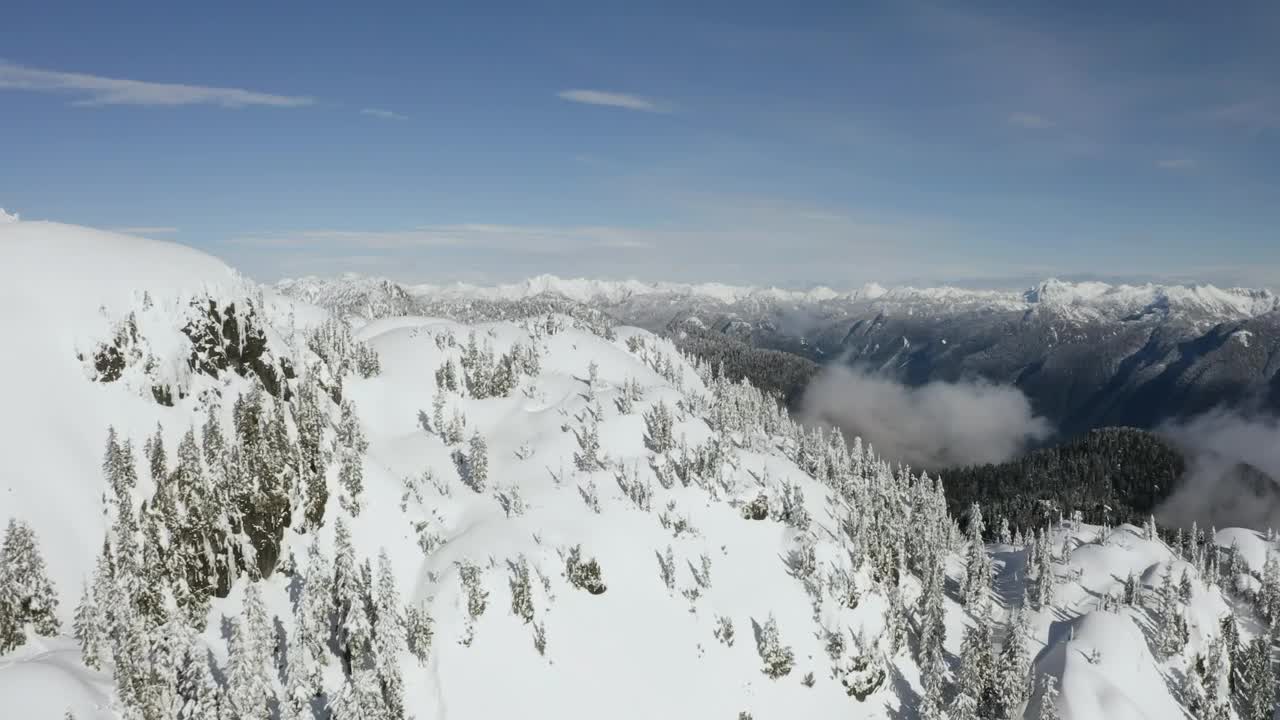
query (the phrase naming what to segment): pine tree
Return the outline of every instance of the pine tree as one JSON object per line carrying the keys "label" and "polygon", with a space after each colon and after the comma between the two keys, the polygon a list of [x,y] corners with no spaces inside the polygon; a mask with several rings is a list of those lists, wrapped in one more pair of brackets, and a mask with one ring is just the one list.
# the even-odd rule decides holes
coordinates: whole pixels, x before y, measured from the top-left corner
{"label": "pine tree", "polygon": [[589,472],[600,469],[603,464],[600,458],[600,445],[598,429],[598,421],[595,416],[590,414],[583,422],[577,434],[577,440],[580,450],[574,453],[574,460],[576,468],[583,472]]}
{"label": "pine tree", "polygon": [[344,490],[340,503],[354,516],[360,513],[360,496],[363,490],[363,459],[369,445],[361,430],[354,404],[348,399],[342,405],[336,440],[338,444],[340,461],[339,480]]}
{"label": "pine tree", "polygon": [[1214,637],[1208,642],[1203,661],[1204,670],[1201,677],[1202,681],[1204,704],[1203,717],[1207,720],[1230,720],[1230,696],[1227,682],[1229,673],[1225,647],[1220,637]]}
{"label": "pine tree", "polygon": [[1157,646],[1167,657],[1176,654],[1183,648],[1185,641],[1183,634],[1184,623],[1180,603],[1172,581],[1170,572],[1166,569],[1158,593],[1159,623],[1157,634]]}
{"label": "pine tree", "polygon": [[996,678],[996,690],[1001,717],[1013,718],[1018,708],[1026,701],[1030,688],[1028,677],[1031,665],[1031,658],[1026,646],[1030,631],[1028,613],[1028,606],[1024,591],[1023,604],[1012,609],[1008,635],[1002,648],[998,662]]}
{"label": "pine tree", "polygon": [[402,720],[406,717],[403,682],[400,670],[400,655],[406,648],[404,620],[401,614],[401,604],[389,556],[384,549],[378,557],[378,577],[373,629],[374,643],[373,650],[374,668],[381,692],[388,720]]}
{"label": "pine tree", "polygon": [[312,716],[312,702],[323,694],[323,666],[327,664],[329,628],[331,608],[329,583],[332,579],[327,561],[321,551],[318,539],[313,537],[307,552],[308,558],[300,598],[295,607],[293,629],[288,645],[285,688],[281,711],[284,720],[310,720]]}
{"label": "pine tree", "polygon": [[983,537],[985,530],[981,507],[975,502],[970,507],[967,531],[968,549],[966,564],[966,573],[963,581],[962,596],[967,606],[972,607],[981,602],[986,595],[990,584],[990,566],[986,555]]}
{"label": "pine tree", "polygon": [[945,580],[943,560],[940,554],[935,553],[925,563],[926,573],[925,584],[920,597],[920,635],[918,659],[922,667],[931,668],[940,668],[939,673],[945,672],[943,647],[945,639],[945,631],[944,584]]}
{"label": "pine tree", "polygon": [[387,709],[380,692],[376,675],[371,668],[361,668],[351,675],[347,676],[342,687],[328,705],[331,720],[384,720],[387,716]]}
{"label": "pine tree", "polygon": [[60,623],[56,615],[58,598],[46,573],[34,531],[25,523],[11,518],[0,546],[0,655],[23,644],[26,638],[26,627],[29,623],[37,634],[45,636],[57,635]]}
{"label": "pine tree", "polygon": [[789,674],[794,664],[794,654],[791,648],[782,644],[776,620],[771,613],[759,634],[758,651],[764,664],[763,671],[766,676],[775,680]]}
{"label": "pine tree", "polygon": [[532,599],[532,589],[527,561],[522,555],[516,563],[509,563],[512,568],[513,577],[509,582],[512,597],[511,608],[513,614],[527,624],[533,622],[535,615],[535,610]]}
{"label": "pine tree", "polygon": [[993,643],[989,601],[981,600],[974,607],[973,625],[967,627],[962,641],[958,687],[961,696],[968,696],[974,699],[977,711],[983,717],[991,717],[993,713],[992,707],[995,703],[995,683],[996,663],[992,653]]}
{"label": "pine tree", "polygon": [[366,604],[368,589],[356,560],[350,534],[345,523],[340,518],[335,529],[335,554],[333,594],[333,616],[336,622],[334,630],[335,643],[343,659],[344,671],[349,675],[358,667],[362,667],[367,659],[371,630]]}
{"label": "pine tree", "polygon": [[1040,535],[1038,542],[1038,550],[1036,554],[1036,598],[1041,609],[1047,608],[1052,604],[1056,579],[1056,575],[1053,566],[1052,550],[1049,544],[1049,534],[1045,532]]}
{"label": "pine tree", "polygon": [[322,524],[329,493],[326,475],[331,453],[323,441],[328,420],[324,407],[323,393],[314,370],[305,375],[299,384],[295,417],[298,439],[299,468],[301,473],[305,528],[310,531],[316,531]]}
{"label": "pine tree", "polygon": [[83,586],[81,598],[76,610],[73,624],[74,634],[80,645],[83,659],[86,666],[100,670],[102,647],[105,641],[102,616],[92,590],[87,583]]}
{"label": "pine tree", "polygon": [[1137,581],[1133,573],[1129,572],[1124,584],[1123,597],[1124,604],[1131,607],[1136,605],[1138,600],[1138,590]]}
{"label": "pine tree", "polygon": [[477,493],[483,493],[488,480],[488,463],[487,444],[484,437],[476,430],[470,438],[466,465],[465,481],[468,486]]}
{"label": "pine tree", "polygon": [[1246,656],[1243,684],[1242,720],[1272,720],[1277,704],[1277,681],[1271,667],[1271,649],[1266,637],[1258,636],[1250,643]]}
{"label": "pine tree", "polygon": [[443,439],[446,431],[446,424],[444,411],[446,402],[445,394],[444,390],[438,390],[433,397],[432,406],[431,425],[434,432]]}
{"label": "pine tree", "polygon": [[[326,665],[329,657],[328,646],[330,635],[331,617],[334,610],[331,584],[335,582],[334,572],[320,547],[319,538],[313,537],[307,548],[307,564],[303,580],[302,592],[296,612],[294,642],[306,648],[309,658],[318,666]],[[346,549],[350,547],[350,538],[345,536]],[[339,522],[339,526],[345,531],[345,525]]]}
{"label": "pine tree", "polygon": [[1040,698],[1039,709],[1039,720],[1059,720],[1060,716],[1058,711],[1057,704],[1058,691],[1057,684],[1057,678],[1051,675],[1046,675],[1043,682],[1042,691]]}
{"label": "pine tree", "polygon": [[659,399],[643,417],[647,427],[646,440],[647,444],[655,453],[662,454],[670,450],[674,446],[673,431],[674,422],[669,405]]}
{"label": "pine tree", "polygon": [[229,648],[226,697],[230,720],[269,720],[271,715],[269,702],[274,694],[270,679],[275,673],[272,657],[274,647],[273,636],[258,586],[250,583],[246,589],[242,614],[233,619]]}
{"label": "pine tree", "polygon": [[428,610],[425,606],[409,606],[405,613],[405,624],[406,644],[408,649],[418,660],[420,664],[425,664],[429,660],[431,647],[434,637],[433,620]]}
{"label": "pine tree", "polygon": [[220,720],[220,690],[213,676],[207,652],[198,639],[193,638],[183,655],[181,668],[177,683],[177,694],[180,702],[177,714],[178,720]]}

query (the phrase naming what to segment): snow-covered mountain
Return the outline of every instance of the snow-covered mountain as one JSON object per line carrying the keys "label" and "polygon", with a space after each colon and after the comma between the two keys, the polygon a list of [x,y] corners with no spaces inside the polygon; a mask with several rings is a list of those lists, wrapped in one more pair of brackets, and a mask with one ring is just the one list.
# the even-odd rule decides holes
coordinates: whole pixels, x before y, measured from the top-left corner
{"label": "snow-covered mountain", "polygon": [[806,292],[712,285],[566,280],[545,276],[509,286],[402,286],[382,280],[350,276],[331,280],[310,279],[280,283],[280,291],[354,317],[379,317],[377,309],[392,307],[448,316],[501,317],[531,303],[549,304],[561,311],[602,313],[615,322],[659,331],[695,333],[792,353],[822,364],[836,360],[892,377],[909,385],[980,378],[1021,388],[1038,414],[1049,419],[1062,437],[1113,424],[1151,428],[1219,406],[1246,411],[1280,409],[1280,297],[1268,290],[1175,285],[1127,285],[1049,280],[1022,292],[871,286],[845,293],[819,288]]}
{"label": "snow-covered mountain", "polygon": [[81,718],[646,718],[1171,718],[1184,714],[1255,720],[1275,683],[1270,655],[1280,617],[1280,550],[1273,536],[1245,528],[1193,533],[1173,548],[1147,527],[1103,528],[1051,516],[1045,528],[1008,531],[987,517],[994,543],[983,543],[976,512],[962,534],[938,480],[891,466],[859,443],[796,425],[781,407],[747,384],[725,382],[649,330],[612,323],[577,298],[431,296],[359,279],[258,288],[212,257],[178,246],[63,225],[14,221],[0,224],[0,268],[19,268],[0,284],[0,323],[11,343],[0,357],[1,521],[11,520],[0,555],[0,702],[17,718]]}
{"label": "snow-covered mountain", "polygon": [[[639,306],[669,304],[681,309],[701,305],[717,305],[728,308],[768,305],[875,305],[885,308],[917,308],[940,312],[965,308],[1020,311],[1052,311],[1084,318],[1119,317],[1152,313],[1198,313],[1224,320],[1246,319],[1280,309],[1280,297],[1267,289],[1221,288],[1210,285],[1114,285],[1101,282],[1072,282],[1050,279],[1023,291],[978,290],[944,286],[924,288],[906,286],[887,288],[873,282],[855,290],[839,291],[823,286],[800,290],[705,283],[700,284],[570,279],[545,274],[518,283],[487,286],[459,283],[439,285],[402,285],[383,279],[350,274],[335,278],[310,277],[279,282],[277,287],[287,294],[314,299],[317,304],[344,306],[374,314],[410,303],[413,298],[465,300],[518,301],[548,294],[613,311],[626,318],[636,313]],[[360,304],[383,298],[384,303]]]}

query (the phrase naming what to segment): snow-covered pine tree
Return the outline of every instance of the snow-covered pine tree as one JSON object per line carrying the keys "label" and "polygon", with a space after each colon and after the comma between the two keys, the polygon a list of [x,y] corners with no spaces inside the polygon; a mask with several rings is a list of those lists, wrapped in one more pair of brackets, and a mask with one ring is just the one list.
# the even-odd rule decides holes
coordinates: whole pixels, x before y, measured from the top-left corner
{"label": "snow-covered pine tree", "polygon": [[919,611],[920,635],[917,658],[923,668],[941,668],[941,672],[945,672],[943,646],[945,638],[945,608],[944,603],[945,561],[941,553],[935,552],[925,562],[925,581],[919,600]]}
{"label": "snow-covered pine tree", "polygon": [[1193,589],[1190,577],[1187,568],[1184,567],[1179,582],[1178,589],[1180,601],[1185,604],[1190,603],[1192,595]]}
{"label": "snow-covered pine tree", "polygon": [[1029,607],[1024,588],[1023,604],[1013,606],[1007,635],[997,663],[996,682],[996,691],[998,703],[998,717],[1013,718],[1020,707],[1027,699],[1030,689],[1029,673],[1031,665],[1031,659],[1026,643],[1030,636]]}
{"label": "snow-covered pine tree", "polygon": [[1042,685],[1042,690],[1039,705],[1039,720],[1060,720],[1057,704],[1058,693],[1057,678],[1051,675],[1045,675]]}
{"label": "snow-covered pine tree", "polygon": [[432,644],[434,637],[433,620],[426,606],[411,605],[405,611],[405,632],[407,649],[417,658],[420,664],[425,664],[429,658]]}
{"label": "snow-covered pine tree", "polygon": [[574,463],[578,470],[584,472],[590,472],[600,469],[603,465],[600,455],[599,422],[595,415],[588,412],[576,434],[579,450],[574,453]]}
{"label": "snow-covered pine tree", "polygon": [[976,501],[970,506],[967,532],[968,546],[966,560],[966,571],[962,586],[962,597],[967,607],[975,607],[986,597],[990,583],[990,566],[986,555],[983,537],[985,529],[981,507]]}
{"label": "snow-covered pine tree", "polygon": [[327,706],[330,720],[385,720],[388,711],[380,691],[376,673],[370,668],[359,668],[353,674],[346,677],[342,687]]}
{"label": "snow-covered pine tree", "polygon": [[377,587],[374,602],[373,649],[374,670],[386,710],[385,720],[403,720],[406,716],[403,681],[400,670],[400,656],[406,649],[405,629],[399,594],[389,555],[384,548],[378,556]]}
{"label": "snow-covered pine tree", "polygon": [[764,664],[763,669],[764,674],[770,678],[775,680],[790,673],[794,664],[794,654],[791,648],[782,644],[776,620],[771,612],[765,624],[759,631],[757,649]]}
{"label": "snow-covered pine tree", "polygon": [[177,716],[178,720],[221,720],[221,691],[213,676],[207,651],[199,639],[193,636],[182,657],[182,662],[177,681],[177,694],[179,701]]}
{"label": "snow-covered pine tree", "polygon": [[270,679],[275,676],[274,651],[276,643],[259,588],[256,583],[250,583],[246,588],[242,613],[232,620],[226,688],[226,709],[230,720],[270,720],[274,686]]}
{"label": "snow-covered pine tree", "polygon": [[1241,710],[1241,720],[1272,720],[1277,706],[1277,680],[1272,668],[1270,644],[1265,636],[1258,636],[1249,644],[1244,665]]}
{"label": "snow-covered pine tree", "polygon": [[298,438],[299,467],[301,476],[305,529],[313,532],[321,526],[328,499],[328,490],[326,472],[332,453],[323,440],[329,419],[325,410],[323,391],[318,382],[316,368],[304,374],[298,385],[295,416]]}
{"label": "snow-covered pine tree", "polygon": [[431,423],[432,431],[443,439],[446,432],[446,423],[444,411],[446,403],[446,399],[444,390],[438,390],[435,394],[432,401],[432,408]]}
{"label": "snow-covered pine tree", "polygon": [[330,619],[333,611],[330,583],[334,580],[329,564],[320,547],[318,538],[313,536],[307,551],[307,561],[300,596],[294,610],[294,621],[287,654],[286,681],[281,713],[286,720],[311,720],[312,702],[323,693],[323,667],[327,664],[329,655]]}
{"label": "snow-covered pine tree", "polygon": [[449,445],[456,445],[462,442],[465,438],[466,421],[459,407],[454,407],[452,413],[451,418],[446,426],[445,437],[445,442]]}
{"label": "snow-covered pine tree", "polygon": [[354,405],[349,399],[342,403],[336,439],[340,464],[339,479],[344,492],[340,499],[344,508],[354,516],[360,513],[360,498],[363,488],[363,459],[369,445],[361,429]]}
{"label": "snow-covered pine tree", "polygon": [[1170,571],[1166,570],[1163,576],[1157,597],[1159,616],[1157,631],[1156,645],[1164,655],[1171,656],[1178,653],[1185,646],[1185,623],[1182,613],[1181,603],[1177,595]]}
{"label": "snow-covered pine tree", "polygon": [[1137,581],[1131,570],[1127,576],[1124,584],[1123,595],[1123,600],[1124,604],[1131,607],[1137,604],[1139,599]]}
{"label": "snow-covered pine tree", "polygon": [[1046,530],[1039,537],[1039,546],[1036,556],[1036,599],[1040,609],[1048,608],[1053,603],[1054,589],[1056,582],[1052,551],[1049,540],[1049,534]]}
{"label": "snow-covered pine tree", "polygon": [[305,630],[306,618],[302,611],[303,606],[300,602],[295,609],[294,630],[288,640],[288,646],[286,654],[285,677],[283,694],[280,700],[280,720],[313,720],[313,702],[323,694],[323,677],[321,669],[311,656],[307,640],[301,637]]}
{"label": "snow-covered pine tree", "polygon": [[103,618],[90,585],[85,582],[81,597],[76,609],[73,624],[74,635],[80,644],[83,662],[90,668],[100,669],[103,646],[106,641],[104,635]]}
{"label": "snow-covered pine tree", "polygon": [[527,559],[522,554],[515,563],[508,562],[512,575],[509,584],[511,595],[511,609],[513,614],[527,624],[533,622],[535,615],[535,610],[532,598],[532,589]]}
{"label": "snow-covered pine tree", "polygon": [[340,516],[335,527],[335,552],[333,592],[334,643],[342,657],[344,673],[351,675],[358,666],[363,666],[367,660],[371,630],[366,604],[368,589],[364,582],[362,570],[357,563],[350,533],[344,520]]}
{"label": "snow-covered pine tree", "polygon": [[26,626],[30,625],[37,634],[45,636],[57,635],[60,624],[56,614],[58,598],[46,573],[43,559],[40,554],[35,532],[25,523],[11,517],[0,545],[0,655],[23,644],[26,639]]}
{"label": "snow-covered pine tree", "polygon": [[466,458],[466,471],[463,479],[465,484],[477,493],[483,493],[488,481],[488,456],[487,443],[478,430],[473,432],[469,442],[468,452]]}
{"label": "snow-covered pine tree", "polygon": [[[965,631],[962,641],[958,682],[958,695],[971,697],[976,703],[977,712],[983,717],[994,717],[996,700],[996,663],[993,654],[993,634],[989,600],[981,599],[972,606],[973,622]],[[953,708],[952,715],[957,714]]]}
{"label": "snow-covered pine tree", "polygon": [[659,454],[665,453],[672,449],[674,445],[673,429],[674,421],[670,408],[664,401],[660,400],[642,415],[646,425],[646,442],[650,449]]}
{"label": "snow-covered pine tree", "polygon": [[1225,646],[1220,636],[1210,639],[1206,646],[1203,661],[1203,672],[1201,676],[1204,709],[1201,717],[1205,720],[1230,720],[1230,692],[1228,686],[1229,673]]}

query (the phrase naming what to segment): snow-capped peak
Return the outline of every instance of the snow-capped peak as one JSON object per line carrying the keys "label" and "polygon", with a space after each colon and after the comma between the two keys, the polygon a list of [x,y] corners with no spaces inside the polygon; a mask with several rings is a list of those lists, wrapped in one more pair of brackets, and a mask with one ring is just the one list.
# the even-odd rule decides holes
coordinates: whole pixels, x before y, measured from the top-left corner
{"label": "snow-capped peak", "polygon": [[9,223],[15,223],[21,219],[17,213],[7,213],[4,208],[0,208],[0,224]]}

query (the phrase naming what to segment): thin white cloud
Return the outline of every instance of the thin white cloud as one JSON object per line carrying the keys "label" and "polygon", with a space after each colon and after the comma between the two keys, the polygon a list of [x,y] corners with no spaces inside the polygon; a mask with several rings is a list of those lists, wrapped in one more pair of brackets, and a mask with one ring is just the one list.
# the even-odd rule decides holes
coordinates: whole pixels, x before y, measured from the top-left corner
{"label": "thin white cloud", "polygon": [[361,115],[373,117],[386,120],[405,120],[409,119],[407,115],[388,110],[375,108],[365,108],[360,111]]}
{"label": "thin white cloud", "polygon": [[1008,118],[1008,122],[1013,125],[1020,127],[1031,129],[1046,129],[1054,126],[1054,122],[1044,116],[1032,113],[1022,112],[1018,112],[1011,114]]}
{"label": "thin white cloud", "polygon": [[174,234],[179,232],[179,228],[170,226],[133,226],[129,227],[112,228],[114,232],[133,235],[157,235]]}
{"label": "thin white cloud", "polygon": [[1196,162],[1189,158],[1170,158],[1157,161],[1157,167],[1167,170],[1188,170],[1196,167]]}
{"label": "thin white cloud", "polygon": [[557,96],[566,101],[584,104],[619,108],[637,111],[659,113],[668,111],[667,107],[660,103],[643,97],[627,94],[585,89],[571,89],[559,92]]}
{"label": "thin white cloud", "polygon": [[229,108],[252,106],[297,107],[314,104],[313,98],[278,95],[235,88],[152,82],[30,68],[0,61],[0,90],[22,90],[34,92],[63,93],[80,96],[73,104],[80,106],[126,105],[149,106],[211,105]]}

